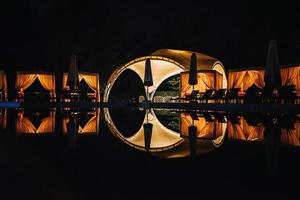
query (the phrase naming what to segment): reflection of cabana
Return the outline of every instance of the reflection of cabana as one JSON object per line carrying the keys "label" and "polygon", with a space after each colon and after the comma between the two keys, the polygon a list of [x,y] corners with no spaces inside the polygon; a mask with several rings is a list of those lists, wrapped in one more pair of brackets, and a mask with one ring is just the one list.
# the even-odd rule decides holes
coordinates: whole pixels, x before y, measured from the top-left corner
{"label": "reflection of cabana", "polygon": [[22,112],[18,113],[18,117],[16,121],[16,131],[17,133],[28,134],[50,134],[54,133],[55,129],[55,111],[51,111],[49,116],[45,117],[46,118],[41,119],[41,123],[40,123],[37,128],[33,123],[30,118],[24,115],[24,112]]}
{"label": "reflection of cabana", "polygon": [[[89,87],[89,88],[95,92],[92,93],[87,95],[93,96],[92,97],[97,100],[95,101],[100,101],[100,89],[99,74],[97,73],[83,72],[79,72],[79,82],[83,80],[84,80]],[[68,73],[64,73],[63,76],[63,90],[67,90],[67,83]]]}
{"label": "reflection of cabana", "polygon": [[197,138],[210,139],[216,139],[223,136],[225,132],[226,128],[226,123],[222,123],[217,121],[218,120],[207,120],[205,117],[201,116],[197,116],[197,119],[192,120],[194,119],[188,114],[182,113],[180,116],[180,132],[182,137],[189,137],[188,129],[191,125],[197,127],[197,132],[196,136]]}
{"label": "reflection of cabana", "polygon": [[[105,91],[103,99],[105,103],[109,100],[109,95],[113,86],[116,81],[124,71],[128,69],[134,72],[141,78],[142,82],[144,81],[145,65],[145,61],[150,58],[151,62],[151,65],[153,81],[153,86],[149,87],[150,98],[149,101],[153,99],[155,92],[162,82],[172,76],[177,75],[184,71],[188,71],[190,67],[190,61],[192,52],[188,51],[167,49],[162,49],[155,52],[149,56],[138,58],[115,70],[109,79]],[[197,70],[213,70],[217,71],[223,75],[223,86],[225,89],[227,84],[225,71],[222,63],[218,60],[212,57],[200,53],[196,53],[197,59]]]}
{"label": "reflection of cabana", "polygon": [[245,119],[240,117],[238,117],[236,122],[234,122],[230,120],[228,120],[227,124],[228,138],[232,140],[252,141],[263,141],[264,139],[264,132],[265,128],[263,124],[261,123],[259,123],[255,126],[249,125]]}
{"label": "reflection of cabana", "polygon": [[298,121],[294,123],[294,128],[292,129],[282,129],[281,132],[281,143],[296,146],[300,146],[300,121]]}
{"label": "reflection of cabana", "polygon": [[0,108],[0,129],[6,129],[7,121],[7,108]]}
{"label": "reflection of cabana", "polygon": [[[95,135],[99,133],[99,124],[100,116],[100,112],[99,110],[92,113],[88,113],[92,115],[89,119],[86,124],[82,126],[78,124],[79,128],[78,129],[78,135]],[[67,124],[70,122],[70,118],[66,117],[64,119],[63,117],[62,126],[63,132],[64,134],[68,134],[69,130],[68,132]]]}
{"label": "reflection of cabana", "polygon": [[[218,90],[223,88],[223,75],[220,73],[214,70],[199,70],[197,74],[197,85],[194,86],[194,90],[197,90],[202,93],[209,89],[214,90]],[[192,85],[189,85],[189,74],[188,72],[184,72],[180,74],[180,97],[183,98],[192,93]]]}
{"label": "reflection of cabana", "polygon": [[49,92],[51,100],[52,98],[53,100],[56,96],[55,89],[55,77],[54,73],[42,72],[26,71],[18,71],[16,75],[16,80],[15,87],[18,92],[19,96],[19,98],[23,98],[24,96],[24,91],[34,83],[34,81],[39,80],[43,88]]}
{"label": "reflection of cabana", "polygon": [[4,71],[0,71],[0,101],[4,101],[7,100],[7,79],[6,75]]}
{"label": "reflection of cabana", "polygon": [[[259,88],[263,88],[265,86],[264,77],[264,69],[262,68],[257,68],[255,69],[233,69],[228,71],[228,89],[236,88],[240,88],[242,90],[240,91],[245,91],[254,84],[255,85]],[[298,95],[300,96],[300,66],[283,66],[280,71],[281,71],[281,81],[282,81],[281,85],[283,86],[294,85]]]}

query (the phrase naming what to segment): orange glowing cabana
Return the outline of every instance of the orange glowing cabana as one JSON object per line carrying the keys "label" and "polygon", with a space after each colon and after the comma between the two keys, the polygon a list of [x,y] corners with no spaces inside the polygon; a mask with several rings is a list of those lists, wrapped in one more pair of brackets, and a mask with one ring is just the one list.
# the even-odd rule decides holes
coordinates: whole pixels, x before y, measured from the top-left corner
{"label": "orange glowing cabana", "polygon": [[15,89],[18,91],[19,97],[20,98],[24,97],[24,91],[29,87],[37,80],[39,80],[43,88],[47,91],[48,91],[51,99],[55,99],[56,95],[55,90],[55,74],[53,73],[38,71],[18,71],[17,73],[16,71],[16,76]]}
{"label": "orange glowing cabana", "polygon": [[[200,93],[204,93],[205,91],[209,89],[218,90],[223,88],[223,75],[220,73],[214,70],[198,70],[197,77],[197,85],[194,86],[194,90],[198,90]],[[180,98],[184,98],[192,93],[193,88],[192,85],[189,85],[189,72],[182,72],[180,75]]]}
{"label": "orange glowing cabana", "polygon": [[223,136],[225,132],[226,128],[226,123],[222,123],[216,120],[210,119],[208,119],[204,116],[197,116],[194,120],[191,115],[186,113],[181,113],[180,118],[180,131],[181,137],[189,137],[188,129],[190,126],[194,126],[198,128],[197,129],[196,138],[209,139],[216,139]]}
{"label": "orange glowing cabana", "polygon": [[[77,117],[78,132],[75,134],[82,135],[97,135],[99,132],[100,111],[99,109],[98,109],[97,111],[89,113],[87,113],[85,117],[89,117],[88,118],[87,122],[83,125],[82,125],[78,122],[83,120],[80,120],[79,116],[75,116]],[[70,116],[66,117],[64,117],[62,123],[63,134],[67,134],[69,133],[68,128],[68,123],[72,120]]]}
{"label": "orange glowing cabana", "polygon": [[[116,81],[125,70],[130,70],[136,73],[140,77],[143,83],[145,76],[145,63],[147,59],[150,59],[151,63],[152,76],[153,80],[153,86],[147,87],[150,95],[148,100],[152,100],[158,87],[166,80],[171,77],[175,75],[179,75],[181,72],[188,71],[190,67],[191,56],[193,52],[189,51],[168,49],[160,49],[151,54],[151,55],[135,59],[124,65],[118,68],[113,72],[108,81],[107,86],[104,93],[103,101],[106,102],[108,101],[111,90],[113,86]],[[197,70],[213,70],[218,72],[223,75],[223,79],[222,84],[225,89],[227,84],[225,70],[223,64],[217,59],[201,53],[195,53],[197,58]],[[146,93],[146,86],[145,91]]]}
{"label": "orange glowing cabana", "polygon": [[293,125],[294,126],[293,129],[281,129],[281,142],[282,144],[286,144],[294,146],[300,146],[300,121],[296,121]]}
{"label": "orange glowing cabana", "polygon": [[237,117],[237,119],[234,123],[232,120],[228,120],[227,124],[228,138],[232,140],[249,141],[264,141],[264,135],[265,127],[262,123],[258,123],[254,126],[255,125],[249,125],[246,120],[246,119],[241,117]]}
{"label": "orange glowing cabana", "polygon": [[4,71],[0,71],[0,101],[6,101],[7,99],[7,79],[6,75]]}
{"label": "orange glowing cabana", "polygon": [[[242,92],[246,91],[247,89],[253,85],[255,85],[259,88],[261,89],[265,86],[264,77],[264,73],[265,73],[263,68],[251,68],[247,69],[234,69],[228,70],[228,89],[236,88],[240,88]],[[282,66],[280,70],[281,76],[281,86],[295,85],[296,93],[297,91],[298,96],[300,96],[300,66]]]}
{"label": "orange glowing cabana", "polygon": [[[83,79],[89,87],[93,92],[93,93],[87,95],[90,95],[99,102],[100,100],[100,84],[99,75],[98,73],[84,72],[79,72],[79,81],[80,83]],[[68,89],[67,86],[68,73],[64,73],[63,76],[63,83],[62,87],[64,91]]]}
{"label": "orange glowing cabana", "polygon": [[16,126],[16,133],[30,135],[38,135],[53,134],[55,131],[55,111],[50,111],[50,112],[49,116],[42,118],[40,123],[38,124],[40,125],[34,125],[33,121],[30,118],[30,117],[24,115],[24,111],[22,111],[18,113],[18,115],[15,126]]}
{"label": "orange glowing cabana", "polygon": [[260,68],[254,68],[250,69],[236,69],[228,70],[228,89],[239,88],[240,88],[243,93],[245,91],[253,85],[255,85],[259,88],[261,89],[264,88],[265,84],[264,79],[264,69]]}

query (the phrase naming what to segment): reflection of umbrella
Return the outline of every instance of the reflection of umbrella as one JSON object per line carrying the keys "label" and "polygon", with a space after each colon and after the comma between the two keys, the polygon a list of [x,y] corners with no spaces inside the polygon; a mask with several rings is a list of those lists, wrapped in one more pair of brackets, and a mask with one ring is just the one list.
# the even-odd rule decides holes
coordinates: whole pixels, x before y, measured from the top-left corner
{"label": "reflection of umbrella", "polygon": [[149,58],[147,60],[146,58],[145,66],[144,81],[144,86],[147,86],[147,92],[146,97],[148,101],[148,88],[149,86],[153,86],[153,80],[151,66],[151,62]]}
{"label": "reflection of umbrella", "polygon": [[71,56],[71,62],[69,68],[67,81],[67,85],[69,86],[71,91],[79,89],[78,88],[79,81],[78,74],[78,68],[76,55],[72,55],[74,56]]}
{"label": "reflection of umbrella", "polygon": [[197,58],[195,53],[192,53],[190,65],[189,76],[189,84],[192,85],[196,85],[197,83]]}
{"label": "reflection of umbrella", "polygon": [[145,147],[146,151],[149,151],[150,147],[152,134],[153,124],[149,123],[145,123],[143,124],[144,132],[144,137]]}
{"label": "reflection of umbrella", "polygon": [[280,88],[281,84],[280,67],[278,54],[277,47],[277,43],[275,40],[271,40],[269,43],[268,51],[265,68],[265,74],[264,78],[265,84],[267,88]]}
{"label": "reflection of umbrella", "polygon": [[197,131],[197,127],[195,126],[189,126],[188,129],[189,138],[190,146],[190,154],[192,157],[196,155],[196,141]]}

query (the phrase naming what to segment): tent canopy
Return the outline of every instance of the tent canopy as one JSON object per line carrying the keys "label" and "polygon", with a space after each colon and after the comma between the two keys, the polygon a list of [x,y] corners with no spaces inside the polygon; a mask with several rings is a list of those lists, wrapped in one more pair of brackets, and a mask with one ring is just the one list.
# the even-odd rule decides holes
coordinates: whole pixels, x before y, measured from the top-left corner
{"label": "tent canopy", "polygon": [[[223,88],[223,75],[216,71],[212,70],[198,70],[197,77],[197,83],[194,87],[195,90],[199,90],[199,92],[204,92],[208,89],[213,89],[217,90]],[[189,73],[187,72],[182,72],[180,75],[180,97],[184,97],[187,95],[191,94],[192,90],[192,86],[188,84],[189,78]]]}
{"label": "tent canopy", "polygon": [[[107,102],[109,98],[110,91],[114,83],[123,72],[127,69],[134,71],[140,77],[142,82],[144,82],[145,61],[150,58],[151,64],[153,80],[153,86],[149,87],[150,99],[152,99],[156,90],[163,81],[172,76],[177,75],[184,71],[188,71],[190,67],[190,62],[191,56],[193,52],[189,51],[163,49],[155,52],[149,56],[139,58],[132,61],[120,67],[113,72],[108,81],[103,100]],[[221,62],[216,59],[201,53],[196,53],[197,57],[197,69],[202,70],[215,70],[223,75],[223,86],[225,89],[227,84],[225,71],[223,66]]]}
{"label": "tent canopy", "polygon": [[[98,100],[96,101],[100,101],[100,85],[99,74],[97,73],[83,72],[79,72],[79,83],[82,80],[84,80],[90,88],[94,91],[95,95],[95,98]],[[67,86],[68,73],[64,73],[63,76],[63,84],[62,86],[63,90],[67,90],[68,89]]]}
{"label": "tent canopy", "polygon": [[[263,68],[251,68],[247,69],[236,69],[228,70],[228,87],[229,89],[234,88],[241,88],[242,92],[246,90],[254,84],[259,88],[263,88],[265,86],[264,75],[265,72]],[[281,76],[281,86],[295,85],[297,92],[299,95],[300,89],[300,66],[282,66],[280,70]]]}
{"label": "tent canopy", "polygon": [[2,100],[6,100],[7,98],[7,79],[6,75],[4,71],[0,71],[0,93],[1,93],[0,97],[1,97],[0,101]]}
{"label": "tent canopy", "polygon": [[54,73],[45,72],[39,71],[20,71],[16,72],[16,78],[15,87],[21,94],[37,79],[39,80],[44,89],[46,89],[50,94],[51,98],[53,98],[56,96],[55,91],[55,77]]}

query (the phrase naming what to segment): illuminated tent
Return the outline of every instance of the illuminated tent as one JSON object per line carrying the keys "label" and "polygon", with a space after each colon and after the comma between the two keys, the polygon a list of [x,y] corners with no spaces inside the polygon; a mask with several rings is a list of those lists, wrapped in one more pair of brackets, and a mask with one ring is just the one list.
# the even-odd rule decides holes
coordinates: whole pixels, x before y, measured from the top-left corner
{"label": "illuminated tent", "polygon": [[0,101],[4,101],[7,100],[7,79],[6,75],[4,71],[0,71]]}
{"label": "illuminated tent", "polygon": [[232,70],[228,70],[228,89],[236,88],[240,88],[243,92],[245,91],[254,84],[259,88],[261,89],[265,86],[264,77],[264,69],[242,69],[244,70],[238,69],[234,69]]}
{"label": "illuminated tent", "polygon": [[[166,158],[185,157],[190,156],[190,145],[189,140],[180,136],[180,134],[162,125],[152,110],[148,115],[148,122],[145,114],[144,123],[150,123],[153,125],[151,139],[150,143],[150,147],[147,151],[151,152],[151,154],[162,158]],[[112,120],[109,112],[108,108],[104,108],[105,119],[109,128],[111,133],[122,141],[126,144],[134,148],[142,151],[146,151],[145,143],[144,130],[143,124],[140,128],[133,136],[128,137],[124,137],[119,131]],[[206,153],[215,149],[219,147],[224,139],[224,135],[214,140],[202,140],[200,139],[196,141],[196,154]]]}
{"label": "illuminated tent", "polygon": [[[223,75],[220,73],[216,71],[212,70],[199,70],[197,73],[197,83],[198,84],[194,85],[194,90],[199,90],[199,92],[204,92],[208,89],[212,89],[216,90],[224,88],[223,87]],[[191,94],[192,92],[192,85],[189,84],[189,73],[187,72],[182,72],[180,75],[180,97],[186,97],[186,96]]]}
{"label": "illuminated tent", "polygon": [[218,140],[218,138],[223,136],[225,134],[226,128],[226,123],[222,123],[217,121],[218,120],[208,120],[203,116],[197,116],[196,120],[192,118],[190,114],[182,113],[181,112],[180,119],[180,133],[182,137],[188,137],[189,135],[188,130],[189,126],[193,126],[192,125],[197,127],[197,132],[196,136],[197,138],[210,139]]}
{"label": "illuminated tent", "polygon": [[7,108],[0,108],[0,129],[6,129],[7,123]]}
{"label": "illuminated tent", "polygon": [[[172,76],[177,75],[184,71],[188,71],[190,66],[190,61],[192,52],[188,51],[166,49],[162,49],[155,52],[149,56],[139,58],[132,61],[118,68],[113,72],[108,81],[107,86],[105,90],[104,97],[104,102],[108,102],[110,92],[115,82],[122,73],[127,69],[129,69],[136,73],[141,79],[143,83],[144,81],[145,61],[150,58],[151,64],[153,80],[153,86],[149,87],[150,99],[151,101],[156,90],[163,81]],[[223,87],[226,88],[227,82],[224,68],[221,62],[216,59],[201,53],[196,53],[197,59],[197,70],[213,70],[217,71],[223,75]]]}
{"label": "illuminated tent", "polygon": [[227,124],[228,138],[232,140],[251,141],[264,141],[264,136],[265,126],[261,123],[259,123],[255,126],[249,125],[245,119],[246,118],[238,117],[237,123],[234,123],[230,120],[228,120]]}
{"label": "illuminated tent", "polygon": [[51,111],[49,116],[45,117],[41,119],[41,123],[40,123],[37,128],[33,123],[29,117],[25,116],[23,111],[21,112],[19,112],[18,115],[16,122],[16,131],[17,133],[26,134],[32,134],[37,135],[50,134],[54,133],[55,129],[55,111]]}
{"label": "illuminated tent", "polygon": [[[237,88],[241,88],[241,92],[246,90],[254,84],[259,88],[263,88],[265,86],[264,77],[264,69],[262,68],[257,68],[253,69],[236,69],[228,70],[228,89]],[[281,71],[280,69],[281,77],[281,85],[284,86],[291,85],[295,85],[296,87],[297,93],[299,97],[300,95],[300,66],[282,66]]]}
{"label": "illuminated tent", "polygon": [[[87,122],[84,126],[80,126],[78,123],[79,128],[78,129],[78,135],[94,135],[99,133],[99,129],[100,113],[100,109],[99,109],[96,111],[88,114],[91,114],[91,116]],[[67,134],[68,132],[67,124],[69,123],[70,119],[69,117],[64,117],[62,123],[63,134]]]}
{"label": "illuminated tent", "polygon": [[[95,92],[92,94],[99,103],[100,99],[100,87],[99,74],[97,73],[83,72],[79,72],[79,82],[83,80],[85,81],[90,88],[91,89]],[[68,73],[64,73],[63,76],[63,84],[62,86],[63,90],[67,90],[67,83]]]}
{"label": "illuminated tent", "polygon": [[281,142],[282,144],[286,144],[296,146],[300,146],[300,121],[298,121],[294,123],[294,128],[292,129],[282,129],[281,132]]}
{"label": "illuminated tent", "polygon": [[38,79],[40,82],[43,88],[49,92],[51,99],[52,99],[56,97],[55,88],[55,77],[54,73],[45,72],[37,71],[39,72],[31,71],[18,71],[16,74],[16,78],[15,87],[18,92],[21,95],[19,96],[24,96],[24,91],[33,84],[36,79]]}

